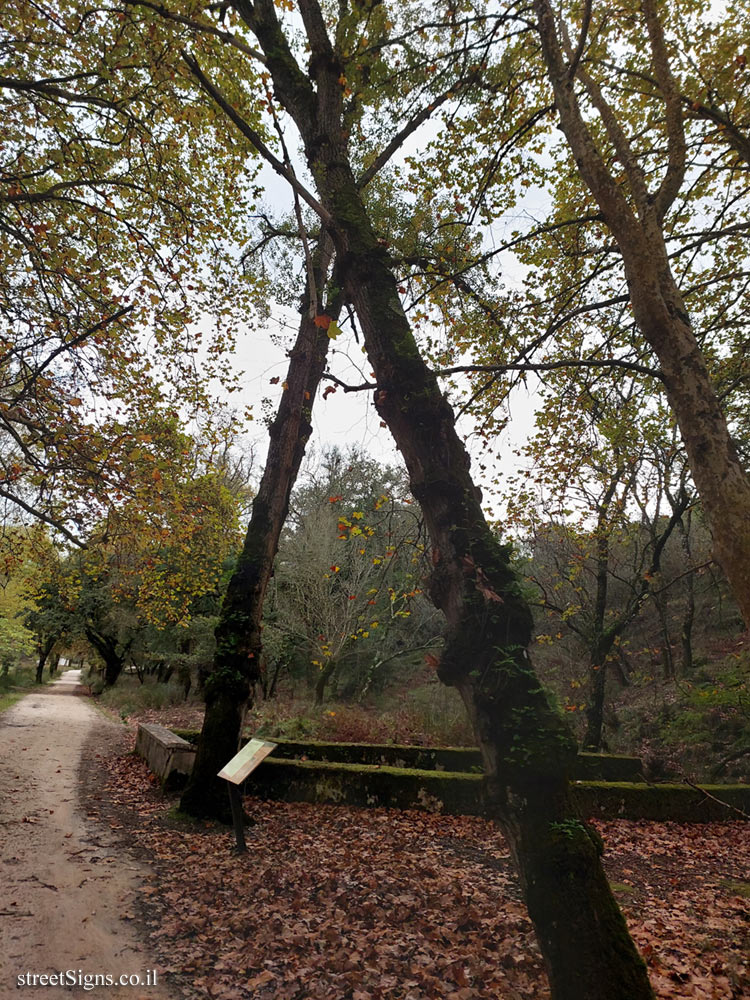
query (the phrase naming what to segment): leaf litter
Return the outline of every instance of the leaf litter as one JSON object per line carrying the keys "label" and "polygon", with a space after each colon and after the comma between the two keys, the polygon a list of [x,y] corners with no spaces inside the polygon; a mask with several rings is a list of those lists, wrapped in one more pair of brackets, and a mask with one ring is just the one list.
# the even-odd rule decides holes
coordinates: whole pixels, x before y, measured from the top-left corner
{"label": "leaf litter", "polygon": [[[224,827],[170,819],[169,808],[143,761],[130,754],[101,759],[108,781],[95,807],[109,821],[115,815],[129,846],[148,855],[154,874],[141,899],[142,915],[161,967],[185,998],[235,1000],[545,1000],[550,996],[540,955],[505,841],[494,826],[483,819],[410,811],[244,800],[257,825],[247,829],[248,854],[233,854],[234,836]],[[750,823],[692,824],[615,821],[595,823],[606,843],[605,866],[659,998],[734,1000],[750,997],[750,892]]]}

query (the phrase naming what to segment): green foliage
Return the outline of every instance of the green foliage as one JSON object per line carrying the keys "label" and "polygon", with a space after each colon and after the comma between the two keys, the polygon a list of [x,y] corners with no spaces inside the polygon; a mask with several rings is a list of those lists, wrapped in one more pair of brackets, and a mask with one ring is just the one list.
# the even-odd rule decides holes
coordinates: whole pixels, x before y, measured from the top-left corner
{"label": "green foliage", "polygon": [[0,671],[3,675],[7,675],[10,669],[18,664],[22,657],[30,654],[33,650],[33,635],[24,625],[17,621],[4,618],[0,618]]}
{"label": "green foliage", "polygon": [[419,510],[406,489],[400,471],[380,466],[354,450],[346,455],[333,451],[324,456],[320,469],[293,495],[291,521],[281,541],[272,588],[265,615],[264,646],[271,665],[283,656],[309,680],[319,701],[327,684],[351,695],[379,689],[411,649],[424,647],[438,636],[441,623],[423,597],[421,581],[424,571],[425,543]]}
{"label": "green foliage", "polygon": [[69,539],[79,539],[124,496],[148,497],[156,468],[142,458],[150,441],[148,425],[178,411],[184,421],[222,408],[209,381],[218,377],[231,392],[237,384],[227,359],[237,315],[247,312],[252,282],[233,268],[235,240],[241,240],[250,196],[247,154],[229,143],[224,118],[189,88],[179,53],[190,32],[142,6],[97,11],[81,0],[64,0],[48,8],[23,1],[3,19],[3,85],[0,91],[0,216],[0,313],[5,325],[0,341],[0,426],[5,444],[0,465],[0,495],[56,525]]}
{"label": "green foliage", "polygon": [[5,711],[27,694],[39,687],[36,683],[35,670],[31,665],[17,664],[6,673],[0,672],[0,713]]}
{"label": "green foliage", "polygon": [[691,681],[682,686],[681,696],[665,720],[663,736],[667,745],[686,745],[693,759],[713,762],[713,776],[747,775],[750,765],[750,654],[743,652],[728,656],[709,670],[702,668]]}

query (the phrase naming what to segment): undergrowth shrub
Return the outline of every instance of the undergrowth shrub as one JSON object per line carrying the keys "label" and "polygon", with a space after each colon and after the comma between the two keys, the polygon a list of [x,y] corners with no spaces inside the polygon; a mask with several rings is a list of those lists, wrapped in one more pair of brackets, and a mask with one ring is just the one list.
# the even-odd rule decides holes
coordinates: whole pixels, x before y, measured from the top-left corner
{"label": "undergrowth shrub", "polygon": [[706,669],[697,673],[690,682],[681,685],[679,698],[664,721],[662,732],[666,745],[682,745],[702,777],[726,780],[750,780],[750,651],[729,654],[724,660],[712,665],[710,675]]}
{"label": "undergrowth shrub", "polygon": [[132,715],[139,714],[147,710],[159,710],[184,704],[184,690],[179,683],[160,683],[154,678],[147,676],[141,684],[135,676],[122,675],[114,686],[93,693],[100,694],[101,704],[120,715],[124,719]]}

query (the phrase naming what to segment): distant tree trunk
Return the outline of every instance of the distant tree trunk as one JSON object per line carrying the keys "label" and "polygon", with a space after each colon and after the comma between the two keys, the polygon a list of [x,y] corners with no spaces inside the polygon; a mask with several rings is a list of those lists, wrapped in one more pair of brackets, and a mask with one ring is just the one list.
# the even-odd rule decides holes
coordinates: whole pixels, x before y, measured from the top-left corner
{"label": "distant tree trunk", "polygon": [[283,656],[279,656],[274,659],[272,667],[269,667],[268,659],[264,652],[261,658],[261,667],[260,671],[259,684],[263,700],[272,700],[276,695],[278,683],[285,662]]}
{"label": "distant tree trunk", "polygon": [[[245,707],[259,678],[262,646],[262,620],[263,604],[290,498],[312,428],[310,422],[314,400],[324,370],[329,341],[327,331],[316,324],[310,313],[311,296],[309,288],[304,300],[298,336],[290,355],[285,389],[270,432],[267,459],[253,507],[244,545],[225,595],[216,632],[217,645],[213,665],[204,680],[206,709],[192,774],[181,800],[181,809],[192,815],[229,819],[227,792],[223,782],[215,775],[236,752]],[[321,298],[331,258],[331,248],[327,241],[314,262],[318,302]],[[326,312],[330,316],[338,315],[337,306],[329,302]]]}
{"label": "distant tree trunk", "polygon": [[[695,613],[695,573],[690,571],[686,580],[687,595],[681,630],[681,663],[680,668],[682,676],[687,676],[692,672],[693,661],[692,635]],[[692,554],[690,542],[691,514],[689,510],[684,521],[680,524],[682,543],[686,564],[689,568],[692,564]]]}
{"label": "distant tree trunk", "polygon": [[174,672],[174,664],[170,662],[160,661],[157,667],[156,674],[158,683],[167,684],[170,680]]}
{"label": "distant tree trunk", "polygon": [[607,657],[597,658],[597,663],[590,665],[589,670],[588,701],[586,711],[586,728],[581,747],[587,752],[599,752],[602,746],[605,696],[606,690],[607,666]]}
{"label": "distant tree trunk", "polygon": [[111,687],[116,683],[125,665],[125,652],[119,648],[119,643],[110,636],[101,633],[90,627],[85,629],[86,638],[102,658],[105,666],[104,673],[104,681],[105,687]]}
{"label": "distant tree trunk", "polygon": [[338,661],[332,658],[326,661],[322,668],[320,668],[315,684],[314,693],[314,704],[316,707],[323,704],[326,688],[336,672],[338,665]]}
{"label": "distant tree trunk", "polygon": [[189,663],[183,663],[185,662],[179,664],[177,670],[178,680],[183,691],[184,700],[187,701],[192,685],[192,671]]}
{"label": "distant tree trunk", "polygon": [[[604,519],[609,498],[601,508],[597,533],[597,589],[593,617],[593,638],[590,645],[589,664],[589,680],[587,696],[587,723],[582,745],[585,750],[598,752],[603,746],[603,728],[607,670],[612,651],[623,632],[636,617],[647,600],[654,596],[650,584],[660,571],[662,557],[666,544],[690,502],[684,489],[673,503],[672,515],[659,534],[655,529],[650,533],[653,547],[649,566],[626,606],[605,626],[609,568],[609,538]],[[671,664],[671,647],[665,619],[663,621],[666,649]],[[657,597],[657,608],[662,612]]]}
{"label": "distant tree trunk", "polygon": [[124,661],[120,656],[113,652],[109,652],[103,655],[105,666],[104,677],[105,687],[112,687],[117,681],[124,668]]}
{"label": "distant tree trunk", "polygon": [[610,508],[618,487],[624,476],[624,471],[621,467],[613,472],[611,479],[599,503],[595,536],[596,558],[596,591],[592,613],[593,619],[589,658],[589,670],[586,717],[587,721],[583,744],[584,750],[597,751],[601,748],[608,657],[621,628],[605,629],[608,598],[611,523]]}
{"label": "distant tree trunk", "polygon": [[50,677],[56,673],[58,669],[61,657],[60,653],[51,658],[49,670]]}
{"label": "distant tree trunk", "polygon": [[672,644],[665,601],[662,595],[657,595],[654,602],[659,620],[661,636],[661,655],[663,674],[665,681],[674,678],[674,660],[672,652]]}
{"label": "distant tree trunk", "polygon": [[35,682],[40,685],[43,681],[43,671],[48,657],[58,637],[47,637],[40,640],[39,645],[39,655],[35,677]]}

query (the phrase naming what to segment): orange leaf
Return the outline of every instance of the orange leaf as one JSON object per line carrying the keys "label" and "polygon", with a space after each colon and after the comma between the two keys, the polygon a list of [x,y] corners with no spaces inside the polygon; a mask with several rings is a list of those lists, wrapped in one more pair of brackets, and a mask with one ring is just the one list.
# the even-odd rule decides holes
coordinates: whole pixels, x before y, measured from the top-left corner
{"label": "orange leaf", "polygon": [[314,317],[314,324],[318,327],[322,329],[327,330],[333,320],[330,316],[323,314]]}

